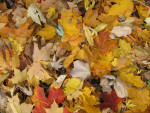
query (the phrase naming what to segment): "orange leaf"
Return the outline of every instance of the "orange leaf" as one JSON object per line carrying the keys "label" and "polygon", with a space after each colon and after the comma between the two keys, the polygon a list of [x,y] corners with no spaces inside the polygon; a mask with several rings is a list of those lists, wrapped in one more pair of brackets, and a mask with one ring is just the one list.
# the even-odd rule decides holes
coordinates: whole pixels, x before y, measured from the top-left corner
{"label": "orange leaf", "polygon": [[117,44],[117,40],[113,40],[109,38],[109,32],[104,30],[103,30],[99,32],[99,36],[95,38],[94,42],[95,40],[95,46],[99,49],[102,54],[108,54],[109,52],[110,51],[114,49],[117,45],[115,44]]}

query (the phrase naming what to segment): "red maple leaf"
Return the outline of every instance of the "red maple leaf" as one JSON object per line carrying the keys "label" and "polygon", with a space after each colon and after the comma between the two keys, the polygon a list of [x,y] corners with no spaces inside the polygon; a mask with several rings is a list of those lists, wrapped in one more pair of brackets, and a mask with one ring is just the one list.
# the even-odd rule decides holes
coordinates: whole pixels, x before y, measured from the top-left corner
{"label": "red maple leaf", "polygon": [[36,86],[34,90],[34,94],[31,98],[34,104],[35,104],[35,108],[33,109],[32,113],[46,113],[45,109],[43,108],[50,108],[52,104],[54,101],[55,100],[57,104],[59,104],[64,100],[65,96],[64,96],[61,88],[57,89],[55,89],[51,88],[49,92],[48,98],[46,98],[44,93],[44,89],[38,86]]}
{"label": "red maple leaf", "polygon": [[105,29],[101,31],[100,30],[99,34],[94,40],[96,48],[98,48],[102,54],[107,54],[108,52],[112,50],[116,47],[117,47],[116,43],[117,45],[117,40],[115,39],[111,40],[113,39],[110,39],[109,35],[109,31],[105,31]]}
{"label": "red maple leaf", "polygon": [[106,93],[102,93],[102,95],[104,102],[98,105],[100,108],[100,109],[107,108],[108,107],[113,109],[114,111],[116,108],[116,107],[121,100],[122,102],[122,98],[119,98],[116,94],[114,89],[111,93],[111,94]]}

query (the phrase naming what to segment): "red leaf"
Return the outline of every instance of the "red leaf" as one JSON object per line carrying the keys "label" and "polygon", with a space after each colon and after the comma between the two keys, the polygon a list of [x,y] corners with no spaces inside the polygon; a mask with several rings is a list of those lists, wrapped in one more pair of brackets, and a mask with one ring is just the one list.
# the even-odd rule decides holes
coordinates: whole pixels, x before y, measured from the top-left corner
{"label": "red leaf", "polygon": [[106,54],[117,46],[116,43],[117,45],[117,40],[113,40],[109,38],[109,31],[108,31],[103,30],[99,32],[99,36],[96,37],[94,41],[95,41],[95,46],[99,49],[102,54]]}
{"label": "red leaf", "polygon": [[43,88],[42,88],[38,86],[36,86],[34,90],[34,94],[31,98],[33,103],[35,104],[35,108],[33,109],[32,113],[46,113],[45,109],[43,108],[50,108],[52,104],[54,101],[55,100],[57,104],[59,104],[64,100],[65,96],[63,96],[63,93],[61,88],[57,89],[56,90],[52,88],[50,89],[48,98],[46,98],[44,92]]}
{"label": "red leaf", "polygon": [[112,94],[104,93],[102,93],[102,95],[104,102],[98,105],[101,109],[109,107],[113,109],[114,111],[116,107],[119,102],[122,101],[122,98],[119,98],[116,94],[114,90],[110,93]]}
{"label": "red leaf", "polygon": [[56,89],[51,88],[49,92],[48,99],[50,103],[53,103],[54,99],[58,105],[59,104],[64,100],[65,96],[64,96],[61,88],[54,90]]}

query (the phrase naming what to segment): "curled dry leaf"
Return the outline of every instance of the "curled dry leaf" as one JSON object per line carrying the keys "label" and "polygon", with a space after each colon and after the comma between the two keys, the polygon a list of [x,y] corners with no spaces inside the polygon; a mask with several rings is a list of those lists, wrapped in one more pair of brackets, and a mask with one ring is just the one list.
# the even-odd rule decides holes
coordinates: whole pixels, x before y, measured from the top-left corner
{"label": "curled dry leaf", "polygon": [[42,23],[40,22],[46,23],[46,19],[41,12],[36,6],[35,4],[30,4],[30,5],[27,12],[27,16],[32,18],[32,20],[38,24],[42,25]]}

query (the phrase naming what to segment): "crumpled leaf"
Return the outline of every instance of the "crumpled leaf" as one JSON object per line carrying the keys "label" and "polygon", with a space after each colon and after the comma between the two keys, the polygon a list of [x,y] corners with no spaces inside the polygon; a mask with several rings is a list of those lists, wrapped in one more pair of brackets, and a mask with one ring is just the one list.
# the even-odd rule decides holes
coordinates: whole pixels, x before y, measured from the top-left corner
{"label": "crumpled leaf", "polygon": [[27,89],[25,88],[27,87],[23,87],[19,85],[18,86],[17,84],[16,89],[19,88],[25,95],[32,96],[33,94],[32,90],[30,86],[28,86],[29,90]]}
{"label": "crumpled leaf", "polygon": [[88,63],[85,63],[79,60],[77,60],[73,62],[74,66],[74,67],[70,72],[69,74],[73,77],[76,77],[81,79],[82,80],[88,79],[91,75],[90,67]]}
{"label": "crumpled leaf", "polygon": [[43,37],[47,40],[49,40],[53,38],[56,34],[56,28],[50,25],[46,24],[45,23],[45,28],[42,28],[38,33],[39,36]]}
{"label": "crumpled leaf", "polygon": [[115,85],[114,83],[114,88],[118,97],[123,98],[129,97],[128,96],[128,92],[126,88],[125,84],[120,78],[116,78]]}
{"label": "crumpled leaf", "polygon": [[113,28],[111,32],[112,33],[118,37],[126,36],[131,34],[132,30],[132,28],[128,26],[117,26],[113,27]]}
{"label": "crumpled leaf", "polygon": [[9,113],[31,113],[32,109],[33,109],[33,105],[24,103],[20,104],[19,100],[18,95],[13,96],[12,98],[8,98],[8,101],[10,102],[8,102],[6,111]]}
{"label": "crumpled leaf", "polygon": [[57,70],[63,67],[63,65],[61,63],[64,59],[66,57],[62,58],[61,58],[57,61],[56,62],[56,57],[54,53],[53,59],[51,63],[51,66],[55,69]]}
{"label": "crumpled leaf", "polygon": [[45,108],[46,113],[63,113],[63,107],[60,107],[60,109],[55,101],[54,101],[52,105],[51,104],[51,108]]}
{"label": "crumpled leaf", "polygon": [[112,6],[109,11],[108,15],[118,15],[128,17],[130,16],[133,10],[133,2],[130,0],[109,0],[109,1],[117,3],[113,5]]}
{"label": "crumpled leaf", "polygon": [[18,69],[14,69],[14,77],[13,77],[10,79],[9,79],[13,84],[17,84],[22,82],[26,80],[27,78],[27,68],[22,71],[22,72]]}
{"label": "crumpled leaf", "polygon": [[116,77],[112,75],[104,75],[100,83],[101,88],[102,86],[102,91],[105,92],[109,93],[109,92],[113,91],[112,90],[111,86],[113,86],[115,82]]}
{"label": "crumpled leaf", "polygon": [[35,105],[35,107],[32,112],[35,113],[46,113],[45,109],[43,108],[47,108],[51,107],[51,106],[54,101],[58,104],[59,104],[64,100],[65,96],[63,96],[63,93],[61,88],[54,90],[56,89],[51,88],[49,92],[48,98],[45,97],[44,91],[41,87],[37,86],[36,86],[34,90],[34,94],[31,98],[33,102]]}
{"label": "crumpled leaf", "polygon": [[32,18],[32,20],[38,24],[42,25],[42,23],[40,22],[46,23],[46,19],[45,18],[41,12],[36,6],[35,4],[30,4],[29,8],[28,6],[27,16]]}
{"label": "crumpled leaf", "polygon": [[60,88],[66,77],[66,75],[59,75],[61,76],[57,77],[57,80],[53,83],[57,83],[59,85],[59,89]]}
{"label": "crumpled leaf", "polygon": [[131,103],[136,106],[134,107],[132,107],[131,110],[133,112],[143,112],[147,109],[149,104],[150,104],[150,98],[148,89],[144,88],[145,89],[140,89],[140,90],[133,87],[129,88],[128,87],[129,98],[131,99]]}

